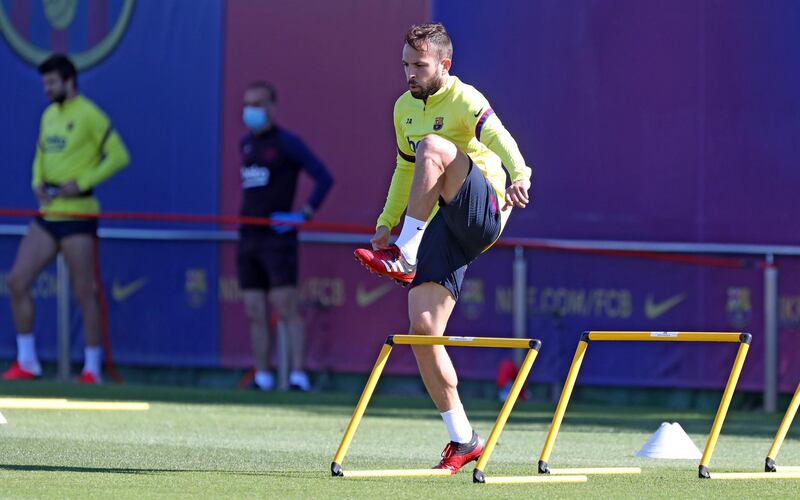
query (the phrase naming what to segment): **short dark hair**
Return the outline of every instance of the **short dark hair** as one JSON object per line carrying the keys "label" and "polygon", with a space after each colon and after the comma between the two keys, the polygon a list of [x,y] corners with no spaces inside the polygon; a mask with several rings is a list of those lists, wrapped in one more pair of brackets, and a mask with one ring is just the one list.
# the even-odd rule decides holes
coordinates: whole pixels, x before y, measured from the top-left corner
{"label": "short dark hair", "polygon": [[274,104],[277,103],[277,93],[275,87],[270,83],[266,81],[261,80],[252,82],[248,85],[247,89],[262,89],[266,90],[269,94],[269,98],[270,102]]}
{"label": "short dark hair", "polygon": [[453,50],[451,39],[445,27],[440,23],[425,23],[411,26],[405,36],[405,42],[417,51],[427,50],[431,47],[435,49],[440,59],[445,58],[452,58]]}
{"label": "short dark hair", "polygon": [[62,80],[66,81],[72,79],[77,88],[77,71],[72,61],[65,54],[53,54],[41,63],[39,64],[38,69],[39,73],[43,75],[47,73],[56,72],[61,76]]}

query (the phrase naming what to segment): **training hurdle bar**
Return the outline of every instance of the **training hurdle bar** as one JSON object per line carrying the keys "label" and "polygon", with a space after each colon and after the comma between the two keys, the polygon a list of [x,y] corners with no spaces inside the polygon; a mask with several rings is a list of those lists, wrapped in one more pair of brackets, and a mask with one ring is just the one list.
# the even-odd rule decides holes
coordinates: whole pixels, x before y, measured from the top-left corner
{"label": "training hurdle bar", "polygon": [[472,477],[477,482],[485,482],[486,478],[483,471],[495,447],[500,434],[528,376],[541,346],[541,341],[532,339],[417,335],[392,335],[387,338],[380,352],[331,464],[331,476],[351,477],[420,476],[452,476],[448,470],[436,469],[386,470],[371,470],[349,471],[343,469],[342,464],[346,454],[394,345],[434,345],[468,347],[512,348],[528,350],[508,396],[493,427]]}
{"label": "training hurdle bar", "polygon": [[[800,383],[798,386],[784,416],[765,460],[765,471],[773,473],[779,471],[775,461],[785,438],[800,406]],[[800,466],[780,466],[780,472],[800,472]]]}
{"label": "training hurdle bar", "polygon": [[744,472],[714,473],[711,479],[735,480],[740,479],[800,479],[800,467],[796,466],[782,466],[778,467],[775,461],[788,431],[800,405],[800,383],[784,416],[765,460],[765,472]]}
{"label": "training hurdle bar", "polygon": [[[708,466],[715,447],[752,339],[750,333],[733,332],[621,331],[589,331],[582,334],[561,394],[538,465],[538,473],[543,474],[553,474],[563,472],[557,469],[550,469],[548,462],[578,375],[583,360],[590,341],[641,341],[664,342],[712,342],[739,343],[739,348],[714,420],[698,470],[699,478],[710,478]],[[580,471],[589,475],[595,470],[606,474],[615,473],[640,473],[640,468],[597,468],[593,469],[569,469],[570,474]]]}

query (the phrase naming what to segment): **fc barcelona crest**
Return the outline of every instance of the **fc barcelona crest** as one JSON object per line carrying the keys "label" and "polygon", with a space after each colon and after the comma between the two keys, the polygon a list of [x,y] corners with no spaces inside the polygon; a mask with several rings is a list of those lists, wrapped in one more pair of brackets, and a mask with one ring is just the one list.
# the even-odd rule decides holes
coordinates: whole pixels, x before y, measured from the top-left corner
{"label": "fc barcelona crest", "polygon": [[134,9],[135,0],[98,0],[94,1],[80,0],[0,0],[0,43],[4,40],[22,59],[32,65],[37,65],[53,52],[68,54],[79,71],[95,66],[113,51],[125,34]]}
{"label": "fc barcelona crest", "polygon": [[434,131],[438,131],[442,129],[443,127],[443,123],[444,117],[436,117],[434,122],[433,129]]}
{"label": "fc barcelona crest", "polygon": [[750,296],[750,289],[746,287],[728,287],[727,292],[727,315],[729,323],[736,328],[742,328],[748,325],[752,314],[752,308]]}

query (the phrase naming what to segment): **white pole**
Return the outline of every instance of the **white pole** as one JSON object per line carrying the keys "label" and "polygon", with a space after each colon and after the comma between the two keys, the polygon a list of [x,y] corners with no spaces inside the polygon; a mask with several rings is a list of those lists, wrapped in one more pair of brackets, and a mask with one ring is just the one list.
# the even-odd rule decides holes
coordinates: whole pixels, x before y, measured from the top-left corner
{"label": "white pole", "polygon": [[769,412],[775,412],[777,408],[777,387],[778,383],[777,376],[778,354],[778,269],[774,262],[774,254],[767,254],[764,271],[764,324],[765,344],[764,373],[764,411]]}
{"label": "white pole", "polygon": [[58,378],[63,381],[69,380],[70,376],[70,303],[69,280],[69,272],[62,254],[60,252],[57,257],[57,321],[58,343]]}
{"label": "white pole", "polygon": [[289,344],[288,331],[285,321],[279,320],[276,327],[277,333],[276,338],[278,346],[278,389],[285,391],[289,389],[289,351],[290,353]]}
{"label": "white pole", "polygon": [[[526,314],[527,276],[527,263],[522,246],[516,246],[514,254],[513,271],[513,336],[519,338],[526,338]],[[520,365],[522,360],[523,350],[518,349],[514,351],[515,364]]]}

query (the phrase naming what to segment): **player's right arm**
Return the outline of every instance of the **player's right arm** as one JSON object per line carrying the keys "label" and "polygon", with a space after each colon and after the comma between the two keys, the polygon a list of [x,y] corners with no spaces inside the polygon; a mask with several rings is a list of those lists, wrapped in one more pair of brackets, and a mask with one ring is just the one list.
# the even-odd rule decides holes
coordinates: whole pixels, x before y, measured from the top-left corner
{"label": "player's right arm", "polygon": [[374,248],[383,248],[387,247],[391,229],[399,223],[403,212],[406,208],[413,178],[415,156],[405,136],[398,109],[399,99],[394,108],[394,123],[397,147],[396,165],[383,210],[376,223],[376,232],[371,242]]}

